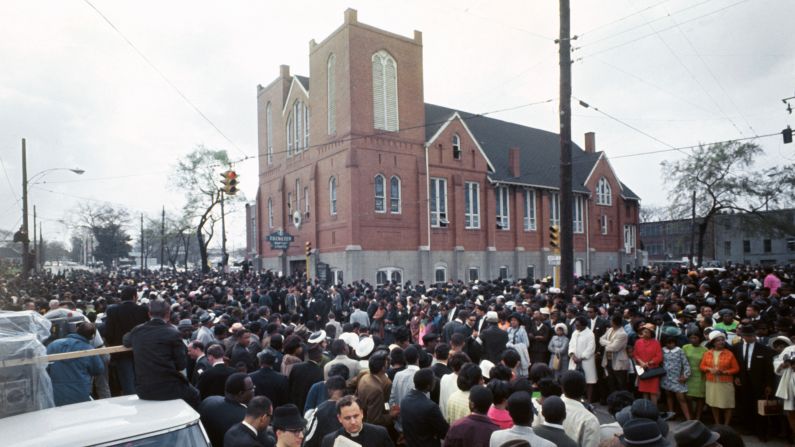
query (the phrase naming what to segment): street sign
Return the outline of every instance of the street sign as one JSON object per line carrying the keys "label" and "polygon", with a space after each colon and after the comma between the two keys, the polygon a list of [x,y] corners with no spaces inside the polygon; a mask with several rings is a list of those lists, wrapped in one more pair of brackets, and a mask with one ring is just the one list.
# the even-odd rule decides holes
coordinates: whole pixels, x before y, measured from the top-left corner
{"label": "street sign", "polygon": [[266,239],[270,244],[272,250],[286,250],[290,247],[290,243],[294,241],[294,236],[287,233],[282,230],[277,231],[272,233],[267,236]]}
{"label": "street sign", "polygon": [[330,285],[331,277],[331,271],[328,263],[318,262],[316,266],[316,276],[320,282],[322,284],[326,286]]}
{"label": "street sign", "polygon": [[555,266],[561,264],[561,255],[549,255],[547,256],[548,264],[551,265]]}

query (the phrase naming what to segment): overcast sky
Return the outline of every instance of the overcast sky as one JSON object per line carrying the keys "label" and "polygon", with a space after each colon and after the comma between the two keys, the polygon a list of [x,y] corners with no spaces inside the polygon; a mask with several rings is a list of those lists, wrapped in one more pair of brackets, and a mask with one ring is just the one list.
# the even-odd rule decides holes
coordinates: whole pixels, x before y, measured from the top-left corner
{"label": "overcast sky", "polygon": [[[473,0],[435,1],[210,1],[2,0],[0,16],[0,229],[18,229],[21,221],[21,138],[27,138],[29,176],[48,168],[78,167],[87,171],[81,177],[66,171],[51,172],[30,189],[30,205],[37,204],[47,238],[66,240],[70,229],[64,224],[80,201],[109,202],[155,218],[163,205],[178,211],[185,199],[167,185],[175,161],[199,144],[226,149],[234,160],[257,152],[256,85],[266,85],[277,77],[280,63],[290,65],[293,74],[308,75],[308,41],[320,41],[341,24],[345,8],[356,8],[361,22],[410,37],[415,29],[423,32],[425,101],[478,114],[552,99],[556,101],[492,114],[498,118],[557,132],[558,65],[557,60],[558,2],[550,0],[495,1]],[[644,152],[779,132],[793,121],[781,99],[795,95],[795,39],[792,32],[795,2],[787,0],[572,0],[572,33],[579,36],[574,43],[573,94],[601,111],[582,108],[573,100],[573,136],[581,145],[583,132],[596,131],[597,149],[606,151],[620,179],[640,196],[644,205],[663,205],[669,200],[659,162],[686,156],[676,151],[650,155],[635,155]],[[760,167],[793,161],[793,145],[784,145],[779,136],[758,139],[765,152]],[[253,200],[257,185],[254,159],[236,165],[245,194]],[[245,243],[240,210],[227,227],[232,249]],[[102,12],[167,80],[154,69],[90,5]],[[188,102],[200,110],[220,131],[215,130]],[[184,100],[168,82],[185,94]]]}

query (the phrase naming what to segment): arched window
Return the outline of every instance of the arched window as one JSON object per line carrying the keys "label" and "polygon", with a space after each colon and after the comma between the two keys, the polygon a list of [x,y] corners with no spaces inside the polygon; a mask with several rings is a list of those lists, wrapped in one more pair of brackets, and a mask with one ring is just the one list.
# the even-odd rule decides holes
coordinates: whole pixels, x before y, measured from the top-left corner
{"label": "arched window", "polygon": [[272,199],[268,198],[267,206],[268,220],[268,229],[272,229],[274,225],[274,219],[273,206]]}
{"label": "arched window", "polygon": [[374,128],[389,131],[398,131],[398,123],[399,119],[398,108],[397,83],[397,65],[394,59],[387,52],[382,50],[373,55],[372,60],[373,99],[374,121]]}
{"label": "arched window", "polygon": [[612,203],[612,193],[610,185],[608,181],[605,177],[601,177],[597,184],[597,204],[610,206]]}
{"label": "arched window", "polygon": [[402,284],[402,276],[403,272],[401,268],[395,267],[387,267],[376,270],[376,285],[383,285],[390,281],[398,284]]}
{"label": "arched window", "polygon": [[461,143],[460,138],[458,134],[454,134],[452,138],[452,142],[453,158],[456,160],[460,160],[462,156],[461,149]]}
{"label": "arched window", "polygon": [[386,212],[385,203],[385,178],[382,174],[375,175],[374,184],[375,208],[375,212],[382,213]]}
{"label": "arched window", "polygon": [[434,268],[434,275],[435,283],[445,283],[447,280],[447,266],[443,263],[438,263]]}
{"label": "arched window", "polygon": [[304,137],[303,122],[304,117],[303,102],[299,100],[296,100],[293,105],[293,111],[292,116],[294,120],[293,137],[295,153],[299,153],[303,146]]}
{"label": "arched window", "polygon": [[329,181],[329,193],[330,215],[337,215],[337,181],[335,177],[331,177]]}
{"label": "arched window", "polygon": [[328,134],[332,135],[336,133],[336,124],[335,115],[336,111],[335,84],[335,55],[332,53],[329,57],[327,63],[327,120]]}
{"label": "arched window", "polygon": [[270,165],[273,161],[273,141],[272,132],[273,128],[272,123],[272,109],[271,104],[269,101],[266,106],[266,143],[267,163]]}
{"label": "arched window", "polygon": [[390,209],[391,213],[398,214],[401,212],[401,183],[399,178],[393,175],[390,180]]}
{"label": "arched window", "polygon": [[289,158],[293,153],[293,136],[294,132],[293,125],[292,115],[289,115],[287,121],[286,127],[287,141],[287,154]]}

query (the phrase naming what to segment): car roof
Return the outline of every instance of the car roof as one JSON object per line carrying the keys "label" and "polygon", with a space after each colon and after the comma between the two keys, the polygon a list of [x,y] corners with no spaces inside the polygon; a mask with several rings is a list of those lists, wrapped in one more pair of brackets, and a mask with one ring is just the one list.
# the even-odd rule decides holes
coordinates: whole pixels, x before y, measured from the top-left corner
{"label": "car roof", "polygon": [[199,414],[182,400],[156,401],[141,400],[134,395],[92,401],[41,410],[0,419],[0,431],[3,445],[26,446],[89,446],[146,434],[158,432],[191,424],[199,420]]}

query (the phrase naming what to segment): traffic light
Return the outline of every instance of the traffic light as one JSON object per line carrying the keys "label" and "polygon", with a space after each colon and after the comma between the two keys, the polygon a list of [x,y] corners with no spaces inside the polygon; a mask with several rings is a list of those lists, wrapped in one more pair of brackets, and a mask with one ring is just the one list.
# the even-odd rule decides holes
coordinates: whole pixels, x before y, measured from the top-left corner
{"label": "traffic light", "polygon": [[305,252],[306,256],[311,256],[312,246],[311,242],[307,241],[305,244]]}
{"label": "traffic light", "polygon": [[223,186],[222,189],[227,195],[235,195],[238,191],[238,186],[237,173],[233,170],[228,170],[221,174],[222,176],[222,180],[221,182]]}
{"label": "traffic light", "polygon": [[560,245],[559,244],[559,230],[557,226],[553,225],[549,227],[549,242],[550,246],[554,249],[558,249]]}
{"label": "traffic light", "polygon": [[787,144],[792,143],[793,139],[793,130],[792,130],[789,125],[786,129],[782,130],[783,140],[784,143]]}

